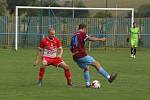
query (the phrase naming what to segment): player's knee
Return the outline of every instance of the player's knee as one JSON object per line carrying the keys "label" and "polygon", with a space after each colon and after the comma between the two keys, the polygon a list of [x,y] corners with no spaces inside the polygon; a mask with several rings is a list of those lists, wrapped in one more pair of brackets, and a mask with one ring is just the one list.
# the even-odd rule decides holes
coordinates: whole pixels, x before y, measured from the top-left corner
{"label": "player's knee", "polygon": [[92,65],[98,70],[100,66],[101,66],[99,62],[95,61],[95,63],[94,61]]}
{"label": "player's knee", "polygon": [[64,70],[69,69],[69,65],[65,64],[67,63],[63,63],[58,66],[59,67],[60,67],[64,69]]}
{"label": "player's knee", "polygon": [[83,69],[84,72],[89,71],[89,68],[87,67]]}
{"label": "player's knee", "polygon": [[42,60],[42,65],[46,66],[47,65],[47,61],[46,60]]}
{"label": "player's knee", "polygon": [[100,66],[100,63],[96,61],[92,63],[93,66],[98,67]]}
{"label": "player's knee", "polygon": [[65,64],[64,69],[69,69],[69,65]]}

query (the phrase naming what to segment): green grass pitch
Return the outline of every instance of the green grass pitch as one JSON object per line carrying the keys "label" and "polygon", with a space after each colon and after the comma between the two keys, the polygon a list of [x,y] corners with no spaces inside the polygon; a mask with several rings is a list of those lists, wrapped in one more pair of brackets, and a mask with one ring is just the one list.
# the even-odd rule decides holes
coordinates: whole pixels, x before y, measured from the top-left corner
{"label": "green grass pitch", "polygon": [[100,89],[96,89],[90,88],[88,89],[84,87],[84,82],[82,70],[74,63],[71,57],[69,50],[64,50],[64,54],[63,57],[67,64],[69,64],[71,69],[74,86],[72,87],[67,87],[66,83],[62,69],[56,68],[51,66],[47,68],[44,78],[44,83],[42,87],[38,87],[36,83],[38,77],[38,73],[40,65],[36,68],[33,67],[33,63],[35,58],[36,50],[34,49],[21,49],[16,52],[12,50],[7,50],[1,49],[0,52],[0,100],[150,100],[150,94],[149,96],[150,90],[150,50],[138,50],[136,59],[129,58],[129,49],[125,49],[107,50],[108,51],[100,50],[92,50],[88,53],[93,56],[96,60],[100,61],[102,65],[109,73],[113,72],[117,72],[118,76],[116,80],[111,84],[99,74],[97,72],[93,67],[90,67],[91,79],[92,80],[96,79],[101,81],[102,86]]}

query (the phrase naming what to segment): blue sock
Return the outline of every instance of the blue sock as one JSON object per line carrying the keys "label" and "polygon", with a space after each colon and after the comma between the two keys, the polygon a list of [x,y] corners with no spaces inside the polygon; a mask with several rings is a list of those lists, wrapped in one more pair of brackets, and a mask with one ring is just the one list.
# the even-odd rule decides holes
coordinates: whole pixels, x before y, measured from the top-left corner
{"label": "blue sock", "polygon": [[100,67],[98,70],[98,72],[102,74],[105,78],[109,79],[110,77],[110,76],[105,69],[102,68],[104,67]]}
{"label": "blue sock", "polygon": [[89,71],[85,71],[84,74],[84,78],[86,82],[86,85],[89,86],[90,84],[90,76]]}

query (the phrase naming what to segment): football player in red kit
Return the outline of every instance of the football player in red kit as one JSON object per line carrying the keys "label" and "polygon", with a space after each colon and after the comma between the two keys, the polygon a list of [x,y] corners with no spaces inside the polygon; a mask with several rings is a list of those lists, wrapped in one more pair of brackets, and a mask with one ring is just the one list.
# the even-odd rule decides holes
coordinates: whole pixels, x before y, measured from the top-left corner
{"label": "football player in red kit", "polygon": [[72,82],[70,70],[68,65],[64,62],[62,58],[63,50],[60,40],[55,36],[55,30],[53,28],[49,28],[48,31],[48,35],[41,40],[43,41],[41,41],[37,51],[36,58],[35,63],[34,61],[34,66],[36,67],[38,63],[38,60],[42,53],[41,67],[39,72],[39,76],[38,85],[41,86],[42,86],[42,82],[45,71],[46,66],[51,65],[56,66],[54,67],[59,67],[64,69],[64,73],[67,80],[67,85],[71,86],[72,84]]}

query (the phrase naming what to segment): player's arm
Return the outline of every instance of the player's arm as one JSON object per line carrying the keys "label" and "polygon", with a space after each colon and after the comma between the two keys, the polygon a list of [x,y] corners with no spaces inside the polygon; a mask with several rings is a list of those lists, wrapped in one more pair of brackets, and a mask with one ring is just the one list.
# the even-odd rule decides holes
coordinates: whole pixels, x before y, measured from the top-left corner
{"label": "player's arm", "polygon": [[88,36],[87,40],[92,41],[106,41],[106,38],[100,38]]}
{"label": "player's arm", "polygon": [[57,51],[58,49],[57,53],[57,57],[60,57],[61,59],[63,52],[63,50],[62,45],[59,39],[57,39]]}
{"label": "player's arm", "polygon": [[40,49],[38,49],[36,54],[36,58],[34,64],[35,68],[38,63],[38,61],[41,55],[42,50]]}
{"label": "player's arm", "polygon": [[57,57],[62,57],[63,52],[63,48],[61,47],[59,48],[58,49],[58,53]]}

